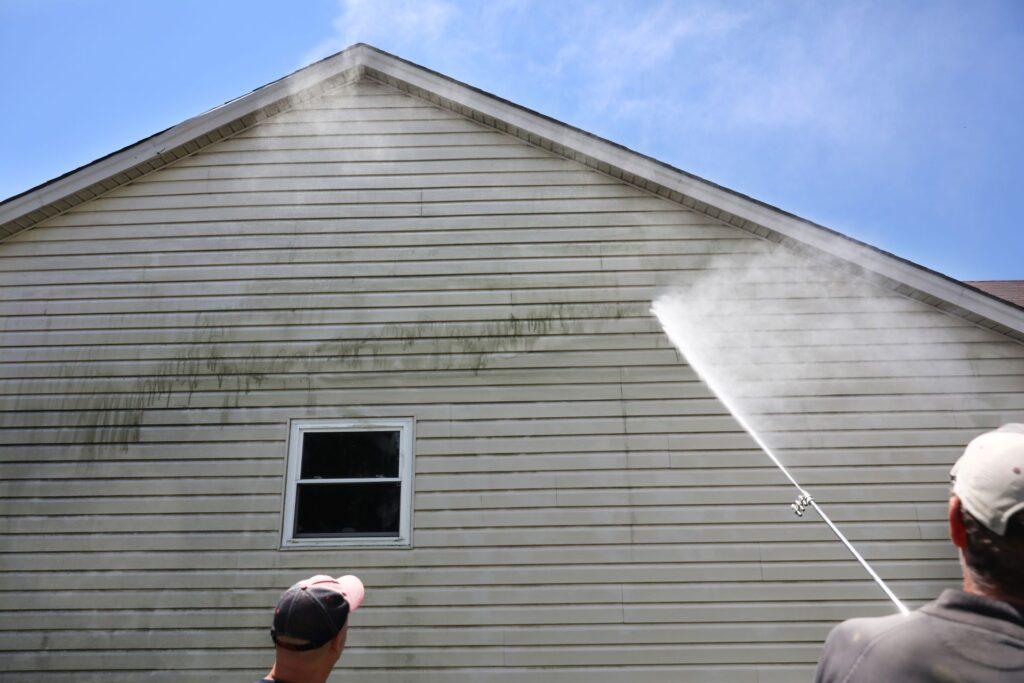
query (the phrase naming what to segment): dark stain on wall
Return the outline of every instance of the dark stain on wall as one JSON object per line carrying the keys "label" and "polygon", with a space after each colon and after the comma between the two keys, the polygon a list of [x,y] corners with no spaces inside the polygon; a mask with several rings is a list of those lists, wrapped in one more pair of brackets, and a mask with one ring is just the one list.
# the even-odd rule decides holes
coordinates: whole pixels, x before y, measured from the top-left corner
{"label": "dark stain on wall", "polygon": [[[424,322],[380,325],[372,336],[349,338],[340,336],[297,351],[282,343],[269,356],[266,345],[251,344],[247,353],[240,355],[239,346],[246,343],[235,327],[218,326],[215,314],[198,314],[191,338],[180,346],[179,356],[159,363],[147,375],[117,379],[104,377],[104,387],[89,394],[85,388],[68,388],[73,394],[62,398],[59,410],[75,412],[76,444],[138,444],[146,410],[196,407],[195,395],[204,394],[203,408],[239,408],[242,396],[258,390],[283,389],[298,391],[294,377],[286,384],[278,379],[285,375],[306,375],[306,403],[317,404],[314,380],[318,374],[429,371],[467,372],[476,375],[492,366],[499,356],[529,352],[547,335],[579,333],[586,322],[638,315],[636,307],[622,304],[552,304],[545,307],[529,306],[529,315],[517,313],[514,305],[507,318],[489,321],[444,323]],[[88,366],[69,361],[59,366],[57,374],[71,383],[89,376]],[[272,324],[289,325],[289,314],[284,312]],[[211,406],[209,399],[213,392],[220,393],[220,402]]]}

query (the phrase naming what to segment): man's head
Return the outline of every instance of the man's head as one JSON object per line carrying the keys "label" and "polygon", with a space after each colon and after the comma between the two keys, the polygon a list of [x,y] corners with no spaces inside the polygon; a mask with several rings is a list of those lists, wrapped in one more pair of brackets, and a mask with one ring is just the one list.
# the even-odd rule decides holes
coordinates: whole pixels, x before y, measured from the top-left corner
{"label": "man's head", "polygon": [[951,472],[953,487],[949,515],[952,541],[961,551],[966,579],[981,592],[1017,602],[1024,602],[1024,469],[1024,424],[1009,424],[973,439]]}
{"label": "man's head", "polygon": [[361,580],[351,575],[337,579],[324,575],[317,575],[295,584],[282,594],[275,611],[271,636],[277,649],[274,671],[277,678],[303,676],[302,680],[325,679],[341,655],[347,635],[349,613],[356,610],[362,602],[364,590]]}

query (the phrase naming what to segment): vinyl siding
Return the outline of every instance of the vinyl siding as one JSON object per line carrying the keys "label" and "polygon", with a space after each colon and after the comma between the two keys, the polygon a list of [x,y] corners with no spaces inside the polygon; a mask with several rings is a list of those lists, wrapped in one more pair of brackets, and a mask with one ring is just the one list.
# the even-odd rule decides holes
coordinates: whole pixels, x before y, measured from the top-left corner
{"label": "vinyl siding", "polygon": [[[369,587],[365,607],[356,615],[341,669],[364,681],[788,681],[809,679],[825,634],[838,619],[889,612],[888,602],[822,523],[790,514],[793,491],[676,353],[647,309],[662,287],[697,282],[710,268],[739,269],[753,256],[778,252],[773,265],[735,288],[738,299],[757,300],[757,315],[735,311],[735,326],[771,331],[772,345],[808,344],[808,362],[776,369],[791,378],[784,396],[752,376],[751,401],[767,414],[783,458],[903,599],[916,606],[956,582],[959,573],[942,526],[948,467],[971,436],[1024,414],[1024,345],[876,286],[838,281],[828,267],[383,85],[362,81],[282,114],[56,217],[0,246],[0,313],[4,332],[0,372],[0,605],[5,681],[251,681],[264,672],[272,657],[267,630],[276,595],[293,581],[321,571],[358,573]],[[279,550],[288,419],[411,416],[416,419],[413,549]],[[800,314],[802,330],[775,328],[776,313]]]}

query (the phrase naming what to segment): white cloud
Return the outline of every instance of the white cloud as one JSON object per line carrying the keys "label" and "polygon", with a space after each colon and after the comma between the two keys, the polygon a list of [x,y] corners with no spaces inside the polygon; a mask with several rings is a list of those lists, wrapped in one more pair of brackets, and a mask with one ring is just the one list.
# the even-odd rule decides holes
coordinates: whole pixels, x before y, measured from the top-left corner
{"label": "white cloud", "polygon": [[[927,27],[930,12],[914,12],[915,28],[880,25],[879,8],[870,4],[823,9],[812,6],[750,6],[701,0],[644,4],[597,3],[576,1],[496,0],[484,4],[455,0],[340,0],[331,36],[306,55],[308,62],[364,41],[599,132],[629,125],[631,142],[645,146],[664,136],[666,124],[686,135],[798,132],[842,143],[891,143],[894,136],[892,103],[902,100],[900,89],[943,60],[930,49],[896,49],[894,39],[907,43],[935,33]],[[929,54],[928,63],[907,62],[907,52]]]}
{"label": "white cloud", "polygon": [[[663,2],[647,12],[638,12],[632,7],[612,11],[590,7],[581,13],[580,24],[572,27],[565,37],[566,41],[556,56],[555,67],[558,71],[574,70],[590,106],[615,114],[620,113],[640,114],[646,108],[654,109],[665,105],[665,97],[674,97],[679,93],[651,93],[641,98],[624,96],[627,90],[643,89],[646,76],[672,67],[675,60],[689,53],[718,42],[741,27],[747,17],[742,13],[703,4]],[[686,74],[680,80],[688,83],[693,76]]]}
{"label": "white cloud", "polygon": [[306,55],[304,63],[316,61],[358,42],[378,44],[385,49],[399,49],[404,45],[426,41],[437,41],[442,38],[458,11],[455,5],[445,0],[339,0],[340,13],[332,22],[334,31],[333,35],[319,44]]}
{"label": "white cloud", "polygon": [[718,111],[727,114],[729,123],[736,127],[771,128],[792,128],[816,131],[836,136],[864,126],[869,102],[864,96],[876,68],[877,50],[866,39],[864,21],[857,11],[838,12],[825,25],[805,24],[803,33],[790,33],[781,38],[769,32],[749,36],[753,49],[723,60],[715,66],[714,89],[709,98]]}

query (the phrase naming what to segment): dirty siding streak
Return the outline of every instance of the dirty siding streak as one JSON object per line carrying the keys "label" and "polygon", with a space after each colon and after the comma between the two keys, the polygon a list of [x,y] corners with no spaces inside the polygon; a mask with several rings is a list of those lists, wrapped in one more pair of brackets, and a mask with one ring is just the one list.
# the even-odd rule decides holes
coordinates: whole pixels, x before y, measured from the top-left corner
{"label": "dirty siding streak", "polygon": [[[663,285],[693,281],[714,254],[717,268],[773,248],[766,242],[384,86],[365,81],[290,111],[78,207],[0,245],[0,312],[5,335],[0,377],[3,681],[138,681],[162,681],[253,680],[269,662],[267,618],[278,591],[299,577],[321,570],[356,571],[370,587],[366,606],[356,617],[345,662],[359,681],[758,681],[805,680],[829,626],[840,618],[886,612],[885,600],[822,525],[790,518],[787,485],[676,355],[647,311],[652,295]],[[958,570],[941,535],[946,466],[971,434],[1020,415],[1024,407],[1023,346],[880,289],[870,305],[889,310],[885,329],[839,334],[825,323],[829,315],[855,310],[861,301],[810,263],[794,258],[771,270],[747,292],[771,307],[801,306],[838,362],[806,366],[806,397],[789,398],[805,412],[779,415],[779,444],[796,471],[901,596],[916,605],[952,582]],[[416,492],[413,550],[278,551],[287,421],[292,417],[415,416]],[[890,349],[889,376],[858,376],[857,354],[866,347]],[[907,344],[915,329],[939,331],[943,344]],[[840,372],[825,397],[820,378]]]}

